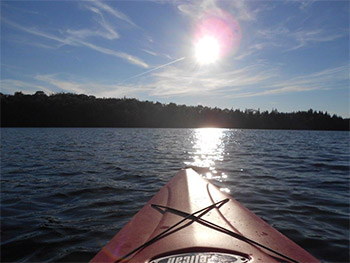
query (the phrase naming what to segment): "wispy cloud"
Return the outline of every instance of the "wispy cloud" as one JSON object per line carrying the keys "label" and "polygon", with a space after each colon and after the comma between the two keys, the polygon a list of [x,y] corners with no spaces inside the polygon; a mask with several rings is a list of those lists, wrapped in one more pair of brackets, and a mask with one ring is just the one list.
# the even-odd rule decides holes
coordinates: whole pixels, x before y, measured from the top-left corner
{"label": "wispy cloud", "polygon": [[50,74],[52,75],[37,75],[35,76],[35,80],[42,82],[56,89],[58,89],[70,92],[79,93],[84,93],[85,91],[85,89],[83,88],[81,83],[59,79],[57,78],[55,74]]}
{"label": "wispy cloud", "polygon": [[236,60],[241,60],[245,59],[245,58],[257,53],[270,46],[272,45],[268,43],[259,43],[257,44],[253,44],[247,47],[233,58]]}
{"label": "wispy cloud", "polygon": [[110,55],[121,58],[126,61],[127,61],[132,64],[145,68],[149,68],[149,65],[142,60],[136,57],[124,52],[115,51],[113,50],[98,46],[86,41],[80,40],[74,40],[78,43],[82,45],[90,48],[97,51],[105,54]]}
{"label": "wispy cloud", "polygon": [[248,5],[249,1],[232,1],[230,2],[231,6],[230,7],[231,11],[238,20],[243,21],[254,21],[257,19],[257,15],[261,12],[261,9],[257,9],[257,8],[254,9],[252,8]]}
{"label": "wispy cloud", "polygon": [[316,30],[307,31],[305,30],[300,30],[298,31],[293,33],[292,36],[294,36],[297,43],[298,44],[291,48],[288,50],[295,50],[303,47],[313,43],[326,42],[330,42],[345,36],[345,34],[343,33],[331,33],[325,32],[322,30],[318,29]]}
{"label": "wispy cloud", "polygon": [[304,30],[306,29],[291,30],[284,26],[279,26],[272,28],[268,28],[262,29],[257,32],[257,36],[262,41],[266,41],[260,43],[260,44],[283,48],[287,51],[291,51],[295,50],[315,44],[323,42],[330,42],[338,39],[347,35],[349,32],[329,32],[323,29],[316,29]]}
{"label": "wispy cloud", "polygon": [[248,1],[227,1],[205,0],[199,1],[178,1],[176,2],[178,10],[185,15],[189,16],[194,19],[199,19],[203,15],[210,13],[219,15],[223,14],[223,10],[230,13],[237,19],[241,21],[254,21],[261,10],[256,8],[252,8]]}
{"label": "wispy cloud", "polygon": [[184,59],[181,58],[178,66],[170,66],[159,68],[159,71],[153,71],[148,78],[148,83],[138,84],[138,82],[132,83],[126,83],[108,84],[82,79],[77,76],[62,74],[38,74],[32,79],[27,81],[25,86],[22,81],[8,80],[2,83],[2,87],[6,87],[6,92],[10,93],[21,89],[26,92],[34,92],[38,90],[43,90],[48,93],[65,91],[64,92],[82,93],[105,97],[135,96],[139,97],[141,93],[157,97],[210,96],[220,96],[225,97],[227,91],[236,92],[251,86],[257,85],[274,77],[275,73],[271,71],[263,70],[259,67],[253,66],[223,71],[212,72],[212,70],[201,69],[196,66],[187,64],[180,61]]}
{"label": "wispy cloud", "polygon": [[18,35],[7,36],[7,40],[20,45],[24,45],[22,44],[24,43],[31,46],[40,48],[50,50],[54,50],[58,48],[61,44],[56,45],[58,46],[49,45],[51,44],[46,44],[36,41],[28,40],[26,37]]}
{"label": "wispy cloud", "polygon": [[117,18],[126,22],[133,26],[137,27],[137,25],[125,14],[115,8],[113,8],[106,3],[99,0],[94,0],[90,2],[88,2],[88,3],[93,5],[106,12],[112,15]]}
{"label": "wispy cloud", "polygon": [[229,99],[277,95],[308,92],[319,90],[328,91],[334,89],[343,89],[349,85],[349,65],[345,65],[327,69],[310,74],[299,76],[292,78],[280,75],[277,69],[268,70],[261,66],[257,65],[231,69],[225,71],[199,68],[192,65],[185,64],[183,65],[164,67],[161,71],[153,72],[149,78],[148,84],[142,81],[143,84],[134,83],[130,84],[121,83],[115,84],[114,83],[108,84],[86,79],[82,79],[77,76],[64,74],[38,74],[33,79],[26,81],[22,81],[11,79],[7,79],[1,80],[1,91],[5,93],[12,93],[19,90],[29,93],[33,93],[38,90],[42,90],[47,93],[58,92],[66,92],[81,93],[103,97],[122,97],[124,96],[140,98],[140,94],[146,94],[150,96],[176,99],[176,97],[191,97],[200,98],[211,97]]}
{"label": "wispy cloud", "polygon": [[299,76],[274,84],[273,87],[287,87],[294,86],[305,87],[305,89],[312,88],[318,89],[322,89],[331,87],[338,81],[349,80],[349,65],[341,66],[340,67],[330,68],[310,74],[306,75]]}
{"label": "wispy cloud", "polygon": [[113,16],[125,21],[132,25],[136,26],[126,15],[104,3],[100,1],[94,0],[96,1],[91,1],[85,2],[82,6],[96,15],[94,20],[102,27],[96,30],[92,30],[89,28],[73,30],[75,29],[68,29],[67,32],[70,35],[78,38],[83,39],[96,36],[111,40],[117,39],[120,37],[118,33],[106,20],[104,15],[105,13],[112,14]]}
{"label": "wispy cloud", "polygon": [[56,36],[52,34],[44,32],[41,31],[35,28],[26,27],[9,20],[6,18],[2,16],[1,19],[1,21],[15,28],[23,31],[27,33],[45,38],[51,40],[56,41],[62,44],[66,45],[70,45],[75,46],[77,45],[72,38],[67,38],[60,36]]}
{"label": "wispy cloud", "polygon": [[347,88],[349,84],[349,65],[341,66],[340,67],[330,68],[317,72],[310,74],[282,80],[275,79],[267,85],[262,83],[263,90],[255,90],[232,94],[230,97],[234,98],[251,97],[271,95],[300,92],[304,92],[318,90],[328,90],[340,88],[344,88],[344,81],[348,83]]}
{"label": "wispy cloud", "polygon": [[[64,45],[76,46],[83,46],[104,54],[120,58],[130,63],[146,69],[150,66],[141,59],[137,57],[124,52],[114,50],[97,45],[86,39],[93,37],[99,37],[110,40],[114,40],[120,37],[118,33],[106,20],[103,13],[107,13],[136,27],[136,25],[128,16],[116,9],[103,2],[97,0],[84,2],[84,7],[96,14],[95,20],[101,28],[93,30],[89,28],[58,30],[57,34],[48,33],[33,27],[23,26],[4,17],[1,17],[1,21],[21,31],[53,41],[60,43],[51,48],[58,48]],[[39,47],[45,48],[49,48],[50,46],[46,44],[23,41],[25,43]]]}
{"label": "wispy cloud", "polygon": [[149,73],[160,69],[168,66],[183,60],[186,58],[184,57],[182,57],[172,61],[165,64],[160,65],[151,69],[141,73],[128,78],[124,80],[123,81],[123,82],[131,79],[136,78]]}
{"label": "wispy cloud", "polygon": [[113,31],[105,32],[98,30],[80,29],[76,30],[72,29],[67,29],[67,31],[68,35],[72,36],[75,38],[84,39],[97,36],[112,40],[115,39],[119,38],[119,34],[117,32]]}
{"label": "wispy cloud", "polygon": [[168,59],[172,59],[170,60],[174,59],[174,58],[167,54],[161,53],[160,53],[146,49],[140,49],[144,52],[150,55],[157,57],[163,57]]}
{"label": "wispy cloud", "polygon": [[215,0],[202,0],[200,1],[192,2],[186,1],[182,1],[176,2],[177,7],[180,12],[191,17],[192,18],[197,19],[199,18],[210,10],[212,12],[220,12],[220,9],[219,9]]}
{"label": "wispy cloud", "polygon": [[88,36],[86,35],[92,34],[91,31],[80,31],[80,34],[74,34],[74,31],[68,31],[67,35],[62,34],[56,35],[44,32],[37,29],[24,26],[18,24],[3,17],[0,19],[7,24],[15,28],[23,31],[30,34],[34,35],[39,36],[46,39],[58,42],[62,45],[79,46],[84,46],[104,54],[114,56],[122,59],[132,64],[145,68],[149,68],[149,65],[141,59],[124,52],[117,51],[102,47],[94,44],[83,39]]}
{"label": "wispy cloud", "polygon": [[299,9],[304,10],[308,9],[315,1],[316,0],[288,0],[285,2],[289,3],[289,2],[298,4],[299,5]]}
{"label": "wispy cloud", "polygon": [[208,71],[194,66],[183,66],[172,67],[168,67],[161,71],[153,73],[154,81],[150,85],[154,88],[151,94],[157,96],[162,96],[166,97],[171,96],[198,96],[198,94],[202,95],[219,95],[228,92],[236,91],[246,87],[256,85],[273,77],[276,74],[271,70],[263,70],[255,66],[250,66],[238,69],[234,69],[223,71],[219,70],[216,72],[212,70]]}
{"label": "wispy cloud", "polygon": [[[349,31],[346,25],[342,27],[335,27],[333,22],[328,24],[328,15],[326,14],[315,17],[315,8],[317,8],[316,1],[290,0],[288,1],[274,1],[274,4],[269,5],[270,9],[259,6],[261,12],[266,11],[265,16],[273,14],[281,10],[285,10],[285,4],[294,10],[292,13],[286,11],[286,15],[275,19],[273,24],[259,23],[254,23],[252,27],[247,28],[250,34],[245,36],[242,41],[246,42],[240,47],[241,54],[237,54],[236,60],[242,60],[248,57],[266,57],[270,56],[269,51],[273,51],[274,54],[290,52],[298,51],[302,49],[311,48],[315,50],[324,44],[332,42],[336,43],[349,36]],[[319,3],[318,7],[322,7],[324,3]],[[311,24],[310,21],[316,21]]]}
{"label": "wispy cloud", "polygon": [[39,90],[43,91],[49,94],[53,91],[45,85],[46,84],[42,85],[36,83],[32,83],[28,81],[23,81],[15,79],[2,79],[0,80],[1,86],[1,92],[5,94],[9,94],[13,93],[17,91],[21,91],[25,93],[33,93]]}
{"label": "wispy cloud", "polygon": [[281,94],[285,93],[298,92],[303,92],[307,91],[316,90],[316,88],[307,87],[291,86],[290,87],[286,87],[275,89],[271,89],[260,91],[252,91],[240,93],[233,94],[226,97],[235,98],[254,97],[260,96],[273,95]]}
{"label": "wispy cloud", "polygon": [[148,50],[144,49],[140,49],[143,51],[153,56],[159,56],[159,54],[155,52]]}
{"label": "wispy cloud", "polygon": [[40,74],[35,76],[33,82],[40,83],[41,86],[48,87],[47,89],[57,92],[58,91],[62,91],[67,92],[89,94],[94,95],[100,97],[111,97],[136,96],[142,92],[148,92],[151,88],[135,84],[131,85],[121,84],[107,84],[99,82],[87,80],[88,79],[80,79],[79,77],[71,75],[53,74]]}
{"label": "wispy cloud", "polygon": [[107,22],[106,21],[102,14],[103,13],[98,12],[99,16],[98,17],[100,18],[96,19],[97,23],[101,26],[101,29],[96,30],[86,29],[80,29],[76,30],[72,29],[67,29],[67,33],[72,36],[78,38],[83,39],[96,36],[104,38],[110,40],[118,39],[119,35],[117,31]]}
{"label": "wispy cloud", "polygon": [[40,12],[36,11],[29,10],[24,8],[19,8],[12,5],[9,5],[10,2],[2,1],[1,3],[1,7],[4,13],[5,7],[6,9],[15,10],[18,14],[19,12],[22,13],[29,14],[38,16],[39,14],[40,16]]}

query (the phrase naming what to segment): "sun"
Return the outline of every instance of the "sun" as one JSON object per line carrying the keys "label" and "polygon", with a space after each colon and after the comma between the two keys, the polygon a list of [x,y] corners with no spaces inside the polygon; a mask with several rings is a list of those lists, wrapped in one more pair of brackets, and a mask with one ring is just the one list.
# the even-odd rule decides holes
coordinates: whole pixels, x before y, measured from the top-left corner
{"label": "sun", "polygon": [[219,42],[214,36],[206,35],[199,39],[195,45],[195,57],[198,63],[202,65],[209,64],[216,62],[218,60],[220,53],[220,46]]}
{"label": "sun", "polygon": [[224,58],[235,54],[239,47],[241,39],[241,31],[239,23],[229,14],[222,10],[209,11],[202,15],[202,19],[196,24],[194,28],[193,55],[194,58],[199,65],[204,65],[216,63]]}

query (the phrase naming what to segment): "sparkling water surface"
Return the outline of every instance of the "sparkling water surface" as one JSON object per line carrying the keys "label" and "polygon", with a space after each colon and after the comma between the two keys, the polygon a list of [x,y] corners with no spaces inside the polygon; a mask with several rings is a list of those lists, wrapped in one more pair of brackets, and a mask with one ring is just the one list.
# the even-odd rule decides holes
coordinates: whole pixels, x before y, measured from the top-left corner
{"label": "sparkling water surface", "polygon": [[85,262],[91,259],[156,192],[164,185],[182,168],[189,166],[209,167],[208,171],[202,174],[277,229],[324,262],[349,262],[349,202],[350,198],[349,183],[349,132],[303,131],[212,129],[150,129],[24,128],[1,128],[1,262]]}

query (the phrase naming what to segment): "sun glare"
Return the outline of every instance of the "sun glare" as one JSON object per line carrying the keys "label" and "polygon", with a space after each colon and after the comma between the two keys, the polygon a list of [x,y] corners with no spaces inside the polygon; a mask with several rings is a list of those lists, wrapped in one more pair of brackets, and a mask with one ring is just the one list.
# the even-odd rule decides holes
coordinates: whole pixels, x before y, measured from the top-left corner
{"label": "sun glare", "polygon": [[241,38],[241,30],[238,22],[227,13],[221,10],[212,11],[208,11],[197,24],[195,28],[193,46],[194,57],[198,64],[202,65],[215,63],[225,57],[234,54],[237,50],[239,46]]}
{"label": "sun glare", "polygon": [[199,64],[210,64],[215,62],[218,60],[220,52],[220,45],[218,41],[215,37],[211,36],[205,36],[198,40],[198,41],[195,46],[195,56]]}

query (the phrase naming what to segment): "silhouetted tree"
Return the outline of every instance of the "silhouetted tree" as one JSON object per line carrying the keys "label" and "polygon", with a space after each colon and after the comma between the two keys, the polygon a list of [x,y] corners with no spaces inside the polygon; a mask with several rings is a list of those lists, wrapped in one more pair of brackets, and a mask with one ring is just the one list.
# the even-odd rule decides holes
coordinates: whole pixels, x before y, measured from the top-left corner
{"label": "silhouetted tree", "polygon": [[193,106],[178,105],[174,103],[164,104],[147,101],[142,102],[133,98],[98,98],[82,94],[62,93],[53,94],[49,96],[42,91],[38,91],[32,95],[26,95],[21,92],[17,92],[13,95],[5,95],[0,92],[1,114],[1,127],[8,127],[181,127],[185,128],[208,127],[242,128],[257,129],[301,129],[324,130],[349,130],[350,120],[342,118],[336,115],[331,116],[326,112],[310,110],[287,113],[282,113],[275,109],[270,112],[251,109],[241,110],[213,108],[206,107],[201,105]]}

